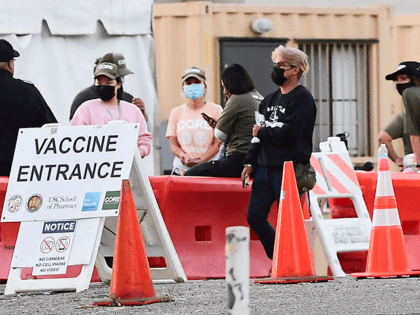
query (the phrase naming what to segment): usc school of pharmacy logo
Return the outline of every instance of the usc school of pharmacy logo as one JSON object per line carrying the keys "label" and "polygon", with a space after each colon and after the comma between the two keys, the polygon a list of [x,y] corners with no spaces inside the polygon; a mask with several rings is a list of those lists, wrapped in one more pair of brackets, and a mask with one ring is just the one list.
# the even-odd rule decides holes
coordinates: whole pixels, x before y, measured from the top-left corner
{"label": "usc school of pharmacy logo", "polygon": [[22,204],[22,200],[23,200],[21,196],[17,195],[13,195],[13,196],[9,198],[8,203],[8,207],[7,207],[9,211],[13,213],[18,211],[20,208]]}
{"label": "usc school of pharmacy logo", "polygon": [[41,195],[36,193],[30,196],[26,204],[26,207],[28,211],[32,213],[38,211],[42,205],[43,200]]}

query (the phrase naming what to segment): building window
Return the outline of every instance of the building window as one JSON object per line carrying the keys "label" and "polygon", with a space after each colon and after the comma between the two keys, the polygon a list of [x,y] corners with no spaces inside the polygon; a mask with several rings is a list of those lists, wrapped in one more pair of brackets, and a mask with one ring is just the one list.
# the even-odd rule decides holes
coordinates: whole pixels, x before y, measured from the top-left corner
{"label": "building window", "polygon": [[363,157],[371,155],[369,90],[369,63],[372,41],[363,42],[351,41],[298,40],[299,48],[307,54],[309,58],[310,72],[302,78],[302,82],[311,92],[314,96],[318,111],[314,135],[314,152],[319,151],[319,142],[325,141],[327,137],[347,132],[348,149],[351,156]]}

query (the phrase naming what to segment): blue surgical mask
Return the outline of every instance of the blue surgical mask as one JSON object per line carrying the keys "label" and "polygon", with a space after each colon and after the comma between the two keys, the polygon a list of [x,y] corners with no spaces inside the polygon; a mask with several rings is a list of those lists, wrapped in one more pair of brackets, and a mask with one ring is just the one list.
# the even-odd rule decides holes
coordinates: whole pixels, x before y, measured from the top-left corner
{"label": "blue surgical mask", "polygon": [[193,84],[184,86],[184,92],[187,97],[193,100],[196,100],[200,98],[204,95],[204,84],[195,84],[195,83]]}

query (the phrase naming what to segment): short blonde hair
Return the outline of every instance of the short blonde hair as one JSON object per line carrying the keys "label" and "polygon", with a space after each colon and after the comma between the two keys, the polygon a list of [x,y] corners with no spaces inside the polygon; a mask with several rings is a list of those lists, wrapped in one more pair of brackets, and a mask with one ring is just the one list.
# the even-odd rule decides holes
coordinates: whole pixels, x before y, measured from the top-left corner
{"label": "short blonde hair", "polygon": [[271,58],[273,62],[277,59],[283,57],[290,65],[298,67],[300,70],[298,76],[299,80],[302,74],[306,74],[309,70],[308,57],[305,53],[300,50],[295,48],[285,47],[281,45],[277,47],[272,51]]}

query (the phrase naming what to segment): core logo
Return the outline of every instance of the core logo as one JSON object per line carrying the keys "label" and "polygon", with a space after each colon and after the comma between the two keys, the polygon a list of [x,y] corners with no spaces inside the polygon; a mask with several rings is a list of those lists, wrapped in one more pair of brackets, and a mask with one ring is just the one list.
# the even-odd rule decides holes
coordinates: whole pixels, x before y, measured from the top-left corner
{"label": "core logo", "polygon": [[37,193],[32,195],[31,195],[27,201],[26,206],[27,210],[31,213],[33,213],[37,211],[41,208],[43,200],[41,195]]}
{"label": "core logo", "polygon": [[111,210],[118,209],[120,201],[120,191],[108,191],[105,196],[102,210]]}
{"label": "core logo", "polygon": [[118,65],[125,65],[125,59],[120,59],[122,60],[118,60]]}
{"label": "core logo", "polygon": [[106,64],[102,64],[98,66],[98,69],[101,70],[107,69],[108,70],[113,70],[113,69],[112,65]]}
{"label": "core logo", "polygon": [[195,73],[200,74],[201,71],[198,69],[193,68],[189,68],[188,71],[190,73]]}
{"label": "core logo", "polygon": [[17,195],[13,195],[13,196],[9,198],[8,203],[8,210],[13,213],[13,212],[17,212],[20,208],[23,200],[21,196]]}
{"label": "core logo", "polygon": [[85,197],[83,203],[82,212],[87,211],[94,211],[98,210],[99,201],[101,196],[101,192],[87,192],[85,195]]}

